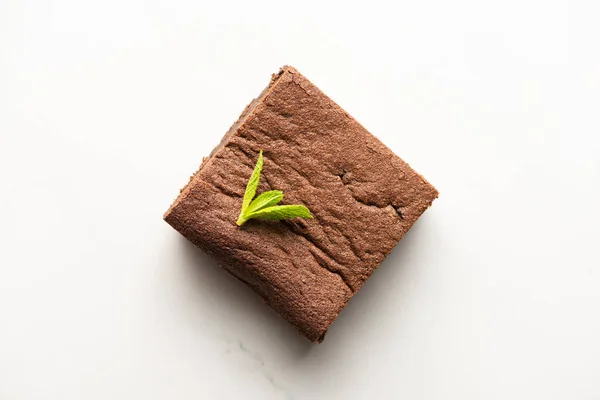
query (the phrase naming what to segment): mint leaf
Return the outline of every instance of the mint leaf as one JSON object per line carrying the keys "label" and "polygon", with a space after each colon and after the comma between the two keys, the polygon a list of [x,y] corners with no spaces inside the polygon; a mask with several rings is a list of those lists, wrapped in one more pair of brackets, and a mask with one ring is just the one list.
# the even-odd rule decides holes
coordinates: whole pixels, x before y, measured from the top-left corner
{"label": "mint leaf", "polygon": [[268,191],[261,194],[252,201],[248,207],[246,211],[247,214],[257,211],[263,208],[273,206],[279,203],[282,199],[284,195],[282,191],[276,190],[271,190],[273,191]]}
{"label": "mint leaf", "polygon": [[242,205],[242,209],[241,213],[242,215],[250,204],[256,193],[259,183],[260,179],[260,175],[263,165],[263,161],[262,150],[260,150],[258,159],[252,174],[248,182],[243,199]]}
{"label": "mint leaf", "polygon": [[265,219],[270,220],[282,220],[289,219],[297,217],[308,218],[313,218],[308,208],[302,205],[283,205],[277,206],[267,207],[252,213],[248,217],[248,219],[255,218]]}
{"label": "mint leaf", "polygon": [[256,218],[260,219],[275,220],[283,220],[297,217],[308,218],[313,218],[308,208],[302,205],[287,205],[277,206],[284,196],[284,192],[277,190],[273,190],[262,193],[256,199],[252,200],[256,194],[260,179],[260,175],[263,165],[263,161],[262,150],[260,150],[257,162],[253,172],[248,182],[242,202],[242,207],[236,224],[239,226],[243,225],[247,220]]}

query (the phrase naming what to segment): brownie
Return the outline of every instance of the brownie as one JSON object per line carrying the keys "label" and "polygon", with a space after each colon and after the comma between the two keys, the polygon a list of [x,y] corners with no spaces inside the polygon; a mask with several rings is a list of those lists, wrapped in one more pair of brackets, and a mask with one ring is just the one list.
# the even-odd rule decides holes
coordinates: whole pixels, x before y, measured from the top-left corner
{"label": "brownie", "polygon": [[[197,246],[214,257],[225,269],[246,284],[311,341],[322,341],[327,330],[349,300],[360,288],[397,243],[438,195],[437,190],[294,68],[286,66],[273,76],[269,85],[246,109],[194,175],[164,216],[169,224]],[[258,194],[275,188],[286,193],[281,204],[303,204],[309,208],[315,219],[298,218],[282,221],[249,220],[240,228],[236,224],[245,188],[261,148],[264,152],[264,162]]]}

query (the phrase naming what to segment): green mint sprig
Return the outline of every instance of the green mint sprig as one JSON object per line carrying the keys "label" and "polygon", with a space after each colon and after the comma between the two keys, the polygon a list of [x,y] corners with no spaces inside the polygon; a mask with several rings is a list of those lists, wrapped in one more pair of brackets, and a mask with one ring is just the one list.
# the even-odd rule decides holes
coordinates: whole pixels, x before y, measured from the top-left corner
{"label": "green mint sprig", "polygon": [[262,150],[260,150],[258,159],[253,172],[248,182],[242,202],[242,208],[238,219],[236,223],[239,227],[247,221],[251,219],[282,220],[298,217],[307,218],[313,218],[308,208],[302,205],[276,205],[284,198],[284,193],[279,190],[273,190],[265,192],[254,198],[260,181],[260,175],[264,163],[263,161]]}

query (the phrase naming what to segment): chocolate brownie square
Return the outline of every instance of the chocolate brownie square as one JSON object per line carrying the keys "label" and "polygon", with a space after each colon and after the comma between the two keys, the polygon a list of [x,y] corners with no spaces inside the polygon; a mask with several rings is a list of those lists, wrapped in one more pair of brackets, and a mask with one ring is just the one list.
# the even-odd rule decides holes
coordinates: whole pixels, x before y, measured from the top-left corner
{"label": "chocolate brownie square", "polygon": [[[214,257],[224,268],[247,285],[310,340],[321,341],[332,322],[397,243],[438,195],[437,190],[328,97],[292,67],[286,66],[273,76],[269,85],[246,109],[194,175],[164,216],[169,224],[197,246]],[[282,204],[303,204],[309,208],[315,218],[278,221],[250,220],[239,228],[236,224],[245,188],[261,149],[264,153],[264,164],[258,193],[276,188],[286,193]]]}

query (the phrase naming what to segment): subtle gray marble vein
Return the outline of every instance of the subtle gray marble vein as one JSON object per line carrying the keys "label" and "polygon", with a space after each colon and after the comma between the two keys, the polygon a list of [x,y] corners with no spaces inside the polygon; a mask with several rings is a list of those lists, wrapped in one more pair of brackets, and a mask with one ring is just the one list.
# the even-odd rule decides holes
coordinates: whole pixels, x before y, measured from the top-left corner
{"label": "subtle gray marble vein", "polygon": [[256,351],[249,349],[241,340],[227,340],[227,346],[223,354],[227,357],[236,356],[234,357],[242,358],[250,362],[250,368],[261,374],[269,383],[278,399],[293,400],[292,396],[289,396],[285,389],[277,382],[271,369],[264,359],[263,355]]}

